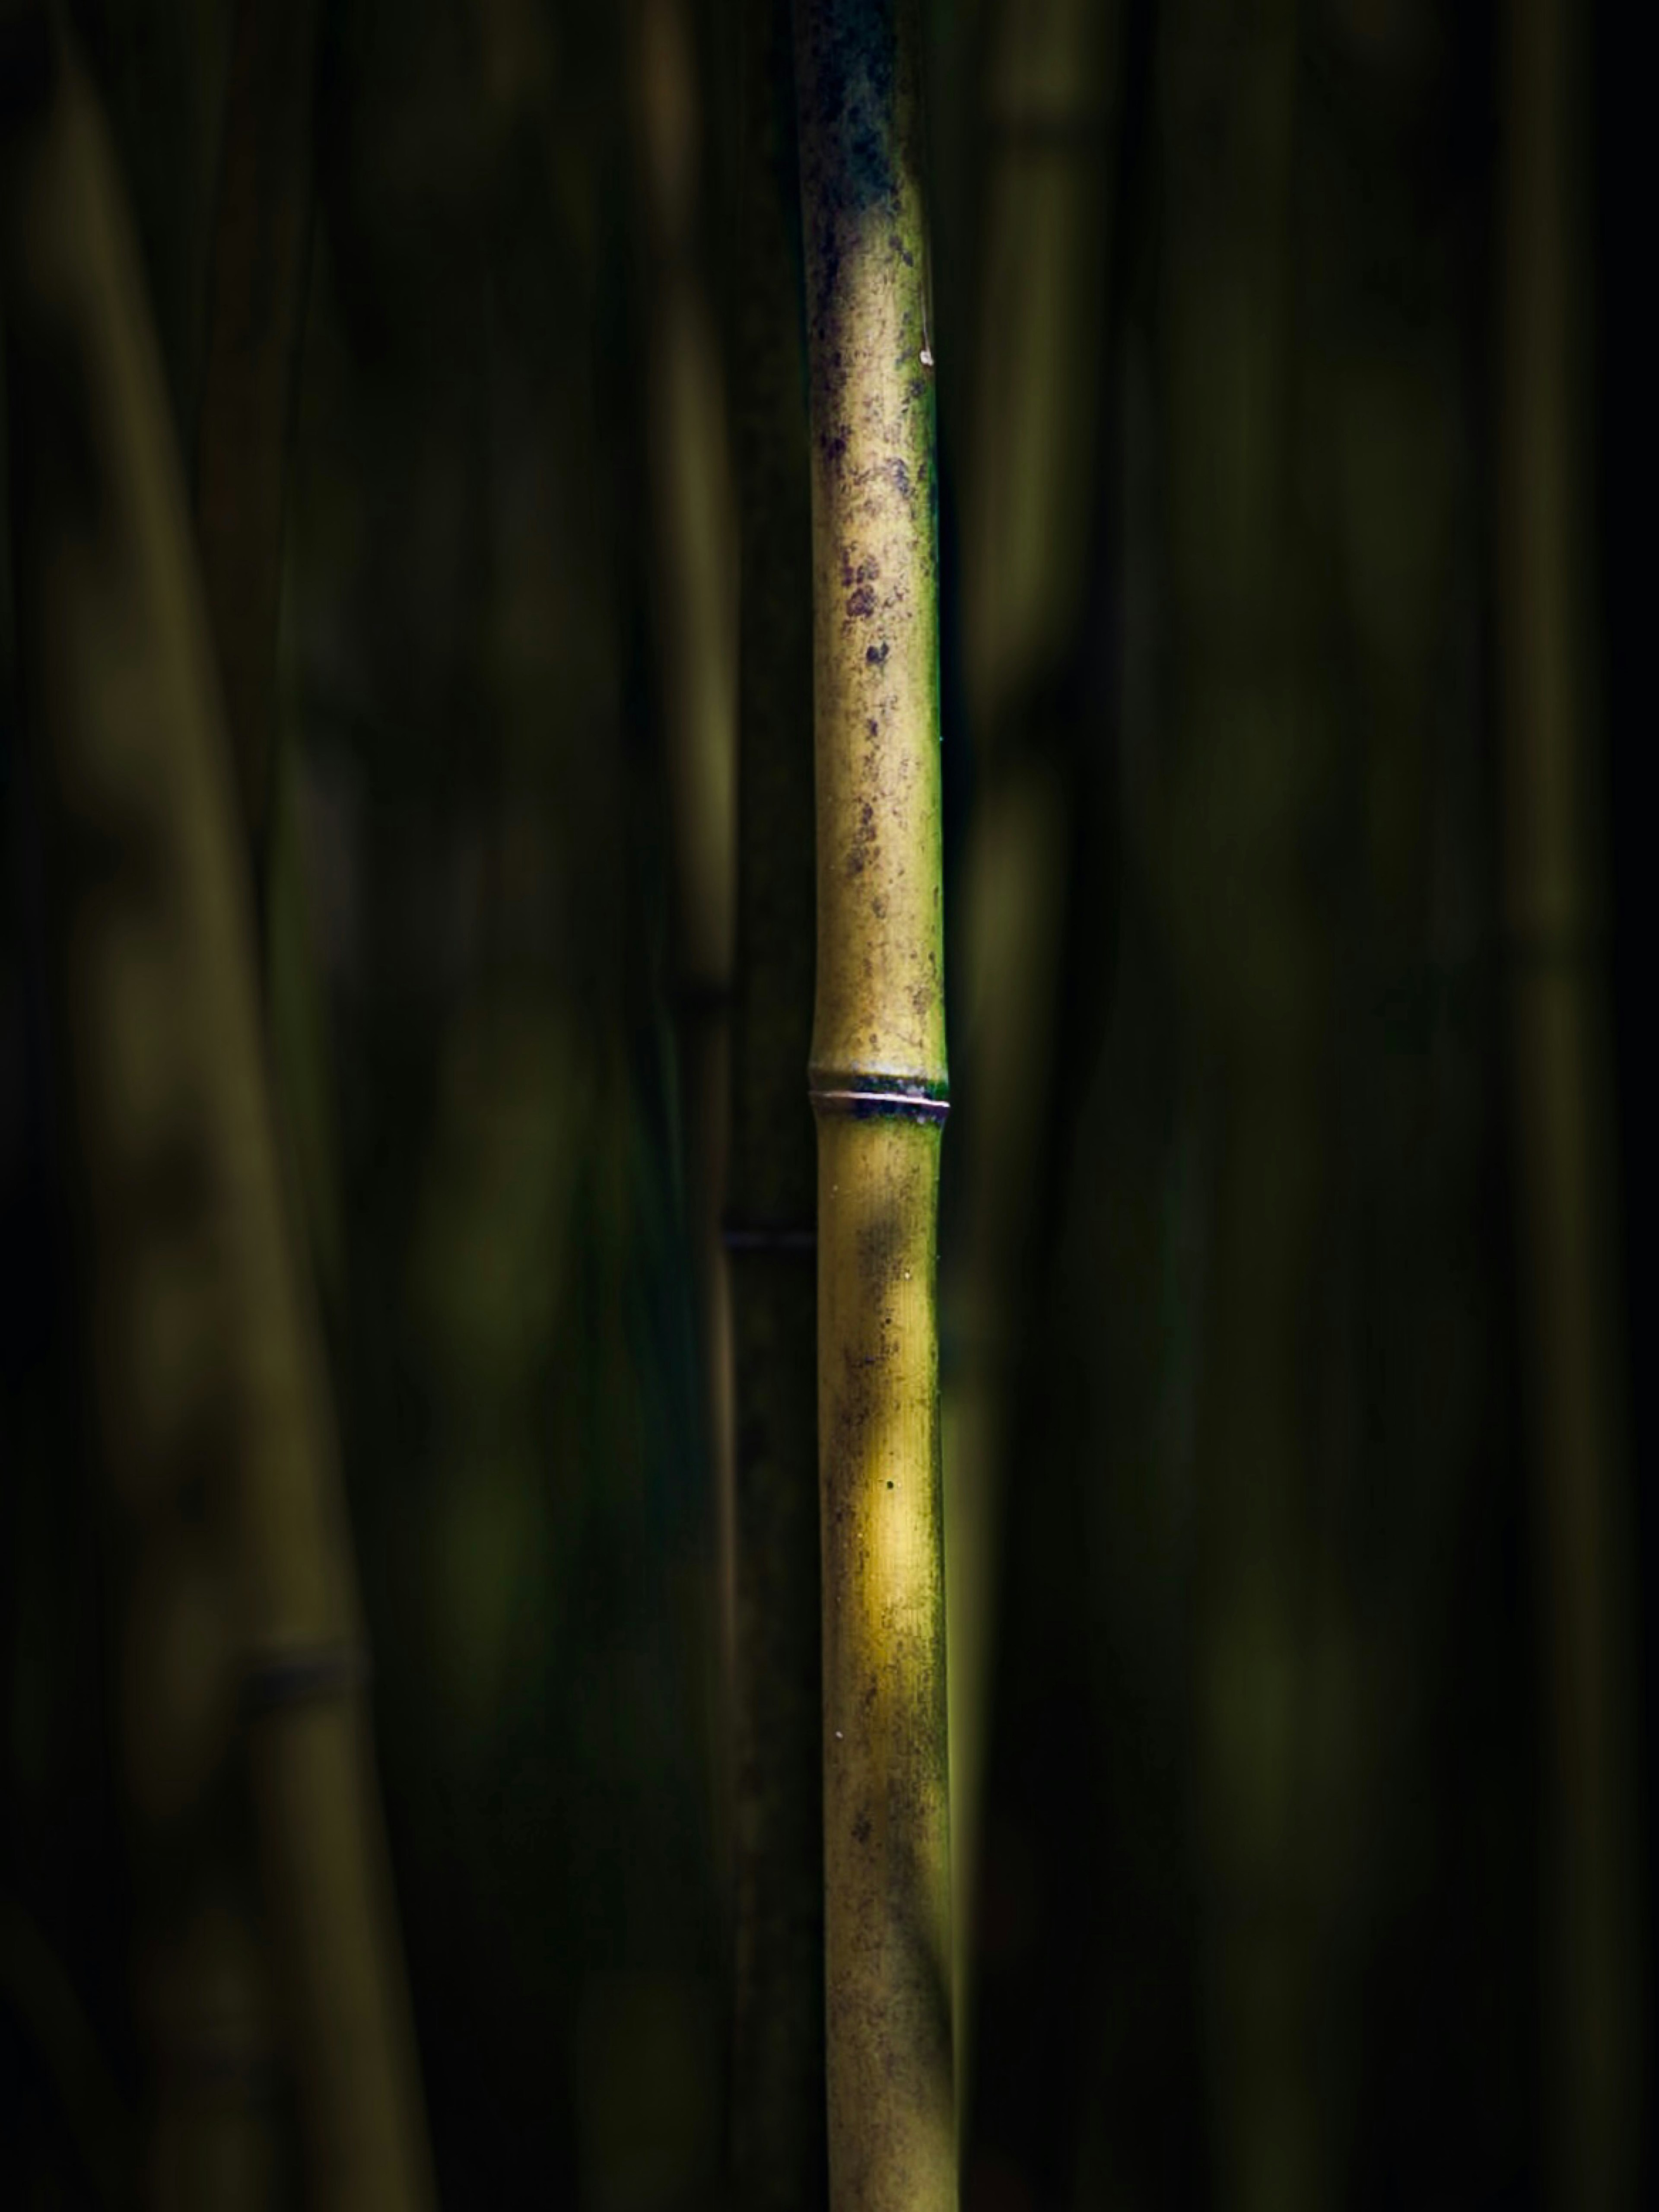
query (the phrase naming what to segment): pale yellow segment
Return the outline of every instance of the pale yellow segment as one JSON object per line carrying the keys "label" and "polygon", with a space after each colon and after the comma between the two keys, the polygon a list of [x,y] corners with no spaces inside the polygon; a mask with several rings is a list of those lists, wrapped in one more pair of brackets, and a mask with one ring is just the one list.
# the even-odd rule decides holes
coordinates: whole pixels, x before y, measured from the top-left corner
{"label": "pale yellow segment", "polygon": [[815,389],[813,490],[818,950],[813,1068],[839,1073],[894,1073],[936,1080],[944,1075],[937,626],[931,484],[932,397],[919,279],[897,234],[878,208],[842,219],[842,312],[833,349],[842,367]]}
{"label": "pale yellow segment", "polygon": [[934,1270],[939,1127],[907,1119],[836,1117],[820,1122],[820,1405],[824,1609],[824,1787],[829,2096],[832,2203],[850,2212],[940,2212],[956,2203],[950,1978],[949,1825],[942,1539]]}

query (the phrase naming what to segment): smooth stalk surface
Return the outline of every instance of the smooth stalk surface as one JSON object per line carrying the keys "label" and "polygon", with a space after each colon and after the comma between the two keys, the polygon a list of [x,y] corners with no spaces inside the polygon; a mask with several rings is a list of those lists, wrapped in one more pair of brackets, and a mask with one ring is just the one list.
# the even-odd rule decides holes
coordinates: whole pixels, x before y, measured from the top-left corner
{"label": "smooth stalk surface", "polygon": [[819,1441],[823,1575],[827,2074],[831,2203],[844,2212],[931,2212],[956,2203],[950,1975],[948,1765],[935,1273],[939,1150],[946,1091],[942,969],[934,416],[920,166],[918,60],[914,20],[896,0],[797,0],[795,26],[810,375],[817,807],[817,972],[810,1088],[818,1121]]}

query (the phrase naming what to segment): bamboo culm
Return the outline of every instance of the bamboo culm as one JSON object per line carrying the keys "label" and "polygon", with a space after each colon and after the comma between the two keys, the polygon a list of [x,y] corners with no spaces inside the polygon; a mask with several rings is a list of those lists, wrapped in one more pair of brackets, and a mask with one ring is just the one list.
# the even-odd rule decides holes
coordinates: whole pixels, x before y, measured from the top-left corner
{"label": "bamboo culm", "polygon": [[814,948],[811,544],[789,0],[744,0],[735,422],[741,523],[737,963],[732,1015],[732,1139],[724,1229],[732,1328],[733,1399],[733,1888],[735,1956],[731,2135],[733,2202],[738,2212],[814,2212],[826,2202],[819,1538],[817,1513],[814,1133],[800,1079],[810,1052]]}
{"label": "bamboo culm", "polygon": [[[135,1796],[159,1833],[179,1833],[245,1745],[274,1972],[297,2067],[309,2200],[334,2212],[402,2212],[430,2202],[415,2064],[363,1711],[362,1638],[314,1315],[285,1218],[260,1027],[251,886],[187,508],[131,230],[100,113],[80,68],[41,10],[21,68],[8,70],[0,206],[21,696],[36,746],[86,1278],[95,1415],[124,1554],[143,1565],[123,1649],[124,1752]],[[219,1954],[228,1948],[210,1911],[185,1933]],[[151,2197],[169,2201],[167,2175],[151,2173]]]}
{"label": "bamboo culm", "polygon": [[1301,855],[1320,823],[1331,729],[1306,672],[1305,529],[1293,498],[1297,377],[1293,282],[1297,82],[1296,0],[1240,15],[1227,0],[1175,0],[1160,18],[1164,270],[1160,289],[1171,679],[1155,890],[1214,1132],[1202,1379],[1194,1417],[1195,1761],[1204,1905],[1200,1929],[1218,2201],[1246,2212],[1302,2212],[1330,2198],[1334,2112],[1315,2094],[1316,1938],[1304,1841],[1294,1813],[1318,1750],[1303,1722],[1316,1457],[1305,1413],[1322,1219],[1330,1188],[1330,1095],[1323,1070],[1332,1009],[1330,921]]}
{"label": "bamboo culm", "polygon": [[204,587],[219,662],[226,719],[261,895],[270,834],[283,522],[308,263],[313,195],[312,117],[321,0],[238,0],[234,21],[218,190],[210,261],[206,354],[197,431],[195,505]]}
{"label": "bamboo culm", "polygon": [[920,155],[917,23],[896,0],[797,0],[794,21],[808,342],[814,639],[817,966],[809,1086],[818,1124],[819,1429],[823,1620],[827,2091],[830,2202],[841,2212],[933,2212],[956,2203],[951,2004],[948,1770],[936,1295],[938,1159],[947,1089],[943,999],[934,408]]}
{"label": "bamboo culm", "polygon": [[1577,272],[1590,232],[1583,216],[1581,131],[1589,105],[1578,13],[1561,0],[1521,0],[1507,12],[1504,259],[1497,591],[1502,715],[1500,846],[1515,1141],[1517,1271],[1540,1615],[1544,1625],[1547,1894],[1545,1901],[1546,2143],[1553,2203],[1607,2212],[1637,2201],[1642,2020],[1638,1814],[1627,1781],[1633,1760],[1630,1468],[1620,1331],[1608,933],[1593,665],[1586,416],[1577,348],[1586,320]]}
{"label": "bamboo culm", "polygon": [[956,929],[968,988],[957,1053],[974,1106],[961,1131],[963,1241],[945,1256],[943,1295],[947,1338],[957,1349],[945,1379],[953,1867],[958,2100],[964,2114],[971,2095],[971,1917],[995,1627],[996,1559],[1020,1320],[1035,1245],[1045,1129],[1054,1088],[1060,976],[1080,732],[1060,704],[1083,616],[1097,477],[1094,453],[1104,363],[1106,264],[1121,10],[1115,0],[1000,0],[990,39],[982,136],[986,166],[972,442],[963,538],[965,673],[977,769]]}
{"label": "bamboo culm", "polygon": [[217,184],[206,277],[205,349],[195,432],[194,509],[201,572],[252,862],[279,1121],[294,1158],[293,1182],[303,1206],[318,1292],[328,1323],[337,1323],[343,1297],[345,1263],[326,1015],[310,945],[299,836],[295,748],[283,746],[279,642],[288,501],[293,461],[315,194],[313,116],[323,0],[236,0],[232,20]]}
{"label": "bamboo culm", "polygon": [[[716,1606],[721,1676],[732,1672],[730,1320],[719,1227],[728,1139],[735,832],[737,520],[724,386],[713,301],[700,249],[702,101],[694,27],[685,0],[630,0],[628,15],[640,210],[647,274],[644,394],[651,517],[649,569],[672,836],[674,989],[685,1226],[691,1253],[702,1381],[702,1430],[720,1547]],[[716,1850],[725,1858],[731,1791],[721,1771],[714,1795]]]}

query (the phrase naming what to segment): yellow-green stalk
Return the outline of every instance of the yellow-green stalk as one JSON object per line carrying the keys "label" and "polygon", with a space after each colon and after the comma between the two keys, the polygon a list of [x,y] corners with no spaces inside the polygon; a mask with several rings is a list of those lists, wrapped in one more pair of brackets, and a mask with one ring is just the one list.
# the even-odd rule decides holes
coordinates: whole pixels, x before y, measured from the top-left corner
{"label": "yellow-green stalk", "polygon": [[1581,383],[1587,306],[1577,272],[1589,256],[1582,169],[1586,82],[1578,13],[1563,0],[1516,0],[1507,12],[1498,598],[1502,701],[1502,886],[1514,1092],[1521,1342],[1547,1663],[1543,1672],[1547,1786],[1546,1937],[1547,2131],[1553,2203],[1603,2212],[1635,2202],[1640,2069],[1639,1865],[1632,1790],[1630,1499],[1619,1306],[1605,840],[1598,791],[1586,418]]}
{"label": "yellow-green stalk", "polygon": [[[361,1692],[362,1637],[313,1313],[283,1209],[260,1024],[251,884],[183,483],[127,217],[96,102],[44,9],[10,9],[0,24],[7,65],[0,131],[0,233],[20,683],[49,859],[60,1034],[88,1303],[94,1422],[111,1486],[117,1555],[132,1583],[122,1656],[122,1749],[137,1815],[158,1843],[252,1814],[264,1872],[264,1909],[193,1895],[182,1925],[161,1925],[163,1969],[149,1993],[163,2035],[173,2008],[186,2053],[204,2031],[228,2045],[195,2050],[197,2065],[261,2063],[259,1972],[247,1960],[253,1934],[267,1935],[277,2009],[295,2063],[310,2201],[333,2212],[400,2212],[430,2202],[416,2075]],[[241,2177],[168,2172],[173,2146],[161,2134],[147,2192],[156,2203],[246,2201]],[[250,1791],[231,1784],[244,1747]]]}
{"label": "yellow-green stalk", "polygon": [[818,1126],[819,1427],[823,1617],[827,2069],[830,2200],[843,2212],[941,2212],[956,2203],[951,2003],[947,1723],[935,1275],[939,1152],[946,1096],[943,987],[933,376],[921,187],[916,23],[902,0],[796,0],[795,39],[809,361],[817,808],[817,972],[809,1085]]}

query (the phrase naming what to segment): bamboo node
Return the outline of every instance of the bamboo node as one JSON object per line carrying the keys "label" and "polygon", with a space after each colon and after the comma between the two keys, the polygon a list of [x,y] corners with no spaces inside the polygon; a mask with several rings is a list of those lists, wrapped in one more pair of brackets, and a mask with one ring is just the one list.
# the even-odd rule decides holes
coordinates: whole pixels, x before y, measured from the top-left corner
{"label": "bamboo node", "polygon": [[294,1646],[252,1657],[244,1672],[241,1692],[243,1718],[250,1721],[305,1704],[357,1694],[366,1688],[372,1673],[369,1651],[362,1645],[342,1643]]}
{"label": "bamboo node", "polygon": [[813,1070],[809,1075],[808,1091],[815,1112],[819,1117],[844,1116],[856,1119],[896,1118],[935,1124],[943,1123],[949,1113],[948,1085],[944,1081],[883,1072],[862,1073]]}

